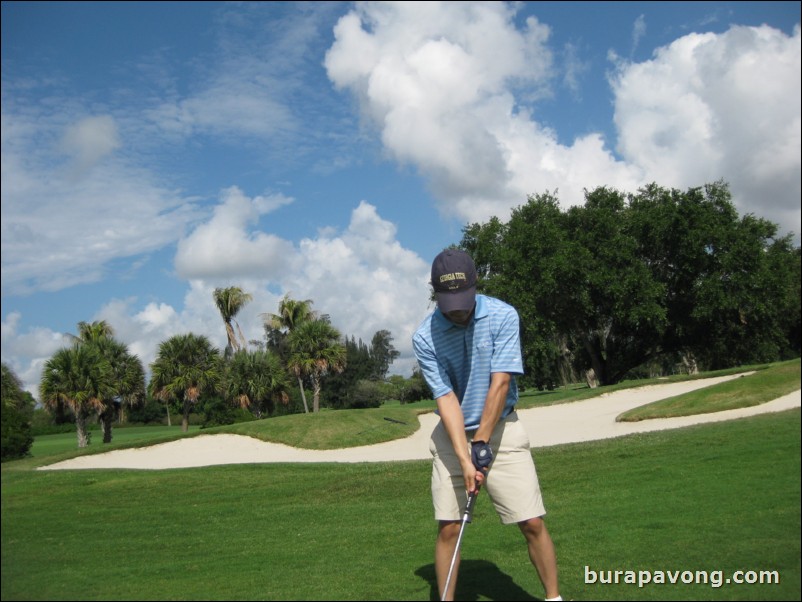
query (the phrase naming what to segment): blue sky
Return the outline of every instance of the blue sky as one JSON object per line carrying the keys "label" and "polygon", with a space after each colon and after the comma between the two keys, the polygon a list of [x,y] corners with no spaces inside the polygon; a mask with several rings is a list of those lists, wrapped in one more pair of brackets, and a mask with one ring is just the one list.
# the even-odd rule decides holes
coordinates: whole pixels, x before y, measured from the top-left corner
{"label": "blue sky", "polygon": [[2,2],[2,357],[36,396],[42,366],[82,321],[106,320],[147,366],[162,340],[186,331],[206,335],[222,349],[226,334],[211,295],[215,287],[239,286],[254,296],[236,318],[249,340],[262,338],[261,314],[275,311],[283,295],[309,300],[345,334],[369,341],[377,330],[389,329],[401,354],[391,371],[406,375],[412,370],[411,333],[429,310],[429,263],[439,250],[460,240],[464,225],[507,215],[531,194],[556,191],[563,207],[582,203],[582,191],[604,184],[630,193],[648,182],[684,189],[723,179],[729,183],[738,212],[763,216],[800,241],[800,6],[798,2],[426,2],[418,3],[260,2]]}

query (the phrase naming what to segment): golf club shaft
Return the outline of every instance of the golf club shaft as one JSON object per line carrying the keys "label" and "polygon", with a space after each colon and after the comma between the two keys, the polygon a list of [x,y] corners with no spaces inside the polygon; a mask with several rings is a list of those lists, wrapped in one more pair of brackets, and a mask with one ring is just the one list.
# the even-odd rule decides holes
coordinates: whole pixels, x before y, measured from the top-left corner
{"label": "golf club shaft", "polygon": [[468,494],[468,500],[465,512],[462,519],[457,540],[444,587],[441,596],[441,601],[445,600],[459,553],[465,527],[471,519],[471,515],[475,501],[479,491],[478,487]]}

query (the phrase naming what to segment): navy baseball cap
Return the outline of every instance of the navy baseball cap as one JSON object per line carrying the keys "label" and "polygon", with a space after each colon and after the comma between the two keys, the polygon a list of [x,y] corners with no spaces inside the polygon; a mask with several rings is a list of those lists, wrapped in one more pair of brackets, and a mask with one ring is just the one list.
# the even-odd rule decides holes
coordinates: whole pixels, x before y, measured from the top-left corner
{"label": "navy baseball cap", "polygon": [[440,311],[445,314],[457,310],[470,311],[474,308],[476,292],[477,274],[474,262],[468,253],[459,249],[446,249],[434,259],[431,272],[431,282]]}

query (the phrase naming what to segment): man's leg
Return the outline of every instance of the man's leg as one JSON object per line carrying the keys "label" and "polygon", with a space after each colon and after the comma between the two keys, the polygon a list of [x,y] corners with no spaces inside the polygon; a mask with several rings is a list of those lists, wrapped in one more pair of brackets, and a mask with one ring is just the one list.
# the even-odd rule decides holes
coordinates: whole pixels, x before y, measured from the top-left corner
{"label": "man's leg", "polygon": [[455,591],[460,560],[459,555],[456,560],[448,590],[443,597],[443,589],[445,585],[458,538],[460,526],[460,521],[440,521],[435,551],[435,568],[438,590],[438,594],[444,600],[453,600]]}
{"label": "man's leg", "polygon": [[542,518],[537,517],[517,523],[527,542],[530,560],[537,571],[545,590],[545,598],[550,599],[557,598],[559,594],[558,573],[555,549],[550,535]]}

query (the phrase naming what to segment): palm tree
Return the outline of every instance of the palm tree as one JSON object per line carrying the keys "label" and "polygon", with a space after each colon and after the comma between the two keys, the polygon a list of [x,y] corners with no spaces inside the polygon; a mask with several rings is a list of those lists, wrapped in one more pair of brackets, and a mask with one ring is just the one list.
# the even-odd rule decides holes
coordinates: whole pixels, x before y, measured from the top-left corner
{"label": "palm tree", "polygon": [[[229,357],[241,348],[245,348],[247,344],[244,336],[238,324],[234,318],[239,311],[253,298],[251,294],[244,292],[240,287],[231,287],[227,288],[216,288],[213,293],[213,297],[216,305],[224,321],[225,325],[228,343],[225,350],[225,357]],[[232,322],[236,325],[239,336],[239,341],[235,334]]]}
{"label": "palm tree", "polygon": [[[287,292],[280,302],[277,314],[265,313],[261,315],[263,319],[268,348],[278,353],[285,363],[289,362],[289,350],[287,344],[287,337],[296,327],[305,322],[319,318],[316,311],[311,310],[312,300],[293,300]],[[303,382],[304,375],[299,372],[295,372],[298,382],[305,413],[309,413]]]}
{"label": "palm tree", "polygon": [[290,332],[297,326],[302,323],[317,318],[317,313],[311,309],[312,300],[293,300],[287,292],[279,304],[279,309],[277,314],[261,314],[265,322],[265,326],[269,326],[278,330],[286,332]]}
{"label": "palm tree", "polygon": [[87,345],[96,346],[109,363],[113,373],[113,397],[102,399],[103,407],[99,410],[98,419],[101,425],[104,443],[111,443],[113,421],[123,412],[126,405],[133,405],[144,401],[145,385],[144,369],[138,357],[129,353],[127,347],[114,338],[114,329],[104,320],[89,323],[84,321],[78,322],[78,335],[69,335],[74,341],[75,345]]}
{"label": "palm tree", "polygon": [[317,319],[300,323],[288,336],[288,344],[290,352],[288,364],[290,368],[300,380],[304,376],[309,376],[311,380],[313,389],[313,412],[318,412],[322,377],[331,372],[342,372],[346,364],[346,348],[340,341],[340,332],[331,325],[327,319]]}
{"label": "palm tree", "polygon": [[126,346],[113,338],[108,337],[89,344],[96,346],[102,355],[110,364],[114,382],[114,394],[112,398],[104,399],[104,407],[99,415],[99,419],[103,434],[103,443],[110,443],[112,439],[112,425],[114,421],[127,406],[135,405],[143,402],[145,395],[145,374],[143,365],[139,358],[129,352]]}
{"label": "palm tree", "polygon": [[78,322],[78,335],[68,335],[77,343],[82,343],[99,340],[103,338],[111,337],[115,334],[113,328],[105,320],[101,320],[90,323],[84,321]]}
{"label": "palm tree", "polygon": [[183,412],[182,431],[187,433],[189,424],[189,415],[194,405],[204,393],[216,391],[221,379],[221,360],[219,350],[213,347],[206,336],[190,334],[176,335],[160,344],[156,360],[150,365],[152,376],[149,386],[151,395],[164,401],[177,400],[181,403]]}
{"label": "palm tree", "polygon": [[92,411],[102,411],[105,399],[111,398],[114,393],[114,378],[111,366],[94,345],[76,345],[69,348],[63,348],[58,351],[46,362],[40,384],[40,397],[43,404],[51,409],[61,403],[74,414],[79,448],[87,447],[88,442],[87,420]]}
{"label": "palm tree", "polygon": [[[112,336],[113,332],[112,327],[105,321],[96,321],[91,323],[83,321],[78,323],[78,336],[70,333],[65,333],[66,337],[76,344],[97,339],[103,336]],[[49,408],[53,414],[57,424],[61,424],[66,422],[66,414],[72,411],[59,401],[54,406]]]}
{"label": "palm tree", "polygon": [[287,405],[289,401],[288,389],[290,384],[289,376],[277,355],[271,352],[262,350],[250,352],[244,350],[235,353],[227,364],[224,392],[226,399],[236,402],[244,409],[248,409],[260,420],[265,410],[268,416],[272,415],[276,401]]}

